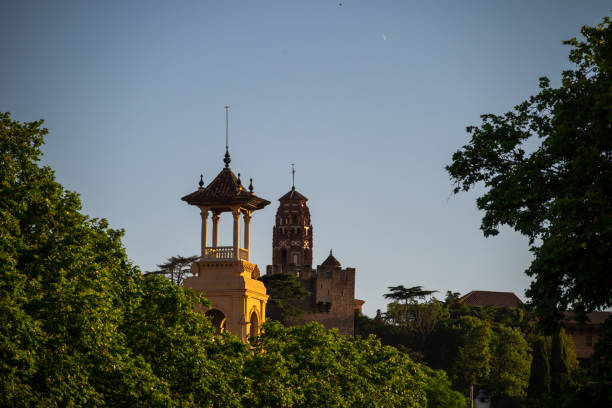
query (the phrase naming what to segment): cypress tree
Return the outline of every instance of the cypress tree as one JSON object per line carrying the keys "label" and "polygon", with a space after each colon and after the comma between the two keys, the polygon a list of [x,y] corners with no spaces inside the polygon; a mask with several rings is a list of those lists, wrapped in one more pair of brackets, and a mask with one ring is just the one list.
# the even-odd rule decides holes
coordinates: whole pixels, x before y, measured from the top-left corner
{"label": "cypress tree", "polygon": [[550,363],[551,391],[554,396],[559,396],[569,379],[569,374],[570,370],[567,358],[565,339],[561,332],[557,331],[552,337]]}
{"label": "cypress tree", "polygon": [[542,337],[538,337],[535,342],[533,349],[533,353],[528,390],[528,396],[531,398],[539,398],[543,395],[550,393],[550,387],[551,383],[549,357],[548,359],[546,340]]}

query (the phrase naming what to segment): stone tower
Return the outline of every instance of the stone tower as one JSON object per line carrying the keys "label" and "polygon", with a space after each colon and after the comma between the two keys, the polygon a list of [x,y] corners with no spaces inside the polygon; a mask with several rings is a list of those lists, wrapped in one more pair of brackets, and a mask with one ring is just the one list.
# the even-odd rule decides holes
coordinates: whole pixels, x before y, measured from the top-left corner
{"label": "stone tower", "polygon": [[306,203],[308,199],[297,191],[296,192],[294,185],[291,190],[279,199],[280,204],[276,214],[275,225],[273,228],[273,246],[272,263],[279,268],[278,272],[284,272],[288,271],[288,266],[310,268],[312,264],[312,255],[313,229],[310,220],[310,214],[309,209]]}
{"label": "stone tower", "polygon": [[[354,310],[360,308],[363,301],[354,298],[355,286],[355,268],[342,268],[340,263],[331,253],[315,270],[312,265],[313,237],[313,229],[306,197],[295,190],[294,185],[290,191],[280,198],[273,231],[273,244],[272,265],[267,265],[266,274],[286,273],[296,275],[303,288],[311,294],[292,303],[304,312],[294,323],[299,324],[311,321],[316,321],[324,325],[327,329],[336,328],[344,335],[349,336],[354,334]],[[278,318],[276,308],[271,308],[270,312],[273,318]]]}
{"label": "stone tower", "polygon": [[[197,292],[204,292],[211,305],[210,309],[204,309],[205,314],[213,318],[213,324],[219,332],[226,330],[239,336],[245,343],[250,336],[259,335],[260,326],[266,319],[266,305],[268,298],[265,287],[258,279],[260,273],[257,265],[249,262],[250,248],[250,221],[253,212],[263,208],[271,202],[256,196],[253,192],[252,179],[247,191],[243,186],[239,174],[236,176],[229,167],[231,160],[226,146],[225,166],[212,182],[205,188],[202,176],[196,191],[181,198],[185,201],[199,208],[201,216],[201,257],[191,265],[193,276],[182,283],[186,287],[192,288]],[[233,246],[219,246],[220,214],[224,212],[231,212],[233,216]],[[208,215],[212,218],[212,240],[208,242]],[[240,218],[243,220],[244,234],[241,246],[240,239]]]}

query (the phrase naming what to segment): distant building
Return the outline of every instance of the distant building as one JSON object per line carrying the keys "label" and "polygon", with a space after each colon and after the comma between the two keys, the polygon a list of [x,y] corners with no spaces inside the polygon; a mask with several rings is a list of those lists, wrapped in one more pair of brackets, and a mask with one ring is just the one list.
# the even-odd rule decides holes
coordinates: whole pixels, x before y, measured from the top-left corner
{"label": "distant building", "polygon": [[[327,329],[338,328],[341,333],[348,336],[354,334],[354,314],[356,309],[360,311],[364,301],[355,298],[355,268],[342,268],[341,264],[333,255],[331,249],[329,255],[316,269],[312,269],[313,229],[307,204],[308,199],[293,188],[279,199],[280,204],[276,214],[275,226],[273,228],[273,244],[272,265],[267,265],[266,274],[287,273],[295,275],[310,295],[294,304],[305,312],[297,319],[296,324],[312,321],[317,321]],[[270,308],[270,317],[274,317],[272,308]]]}
{"label": "distant building", "polygon": [[573,319],[573,313],[569,312],[565,312],[565,316],[564,325],[568,334],[572,337],[575,347],[576,355],[578,359],[586,359],[592,355],[594,350],[594,346],[598,341],[602,331],[601,326],[606,319],[612,315],[612,312],[596,312],[588,313],[589,322],[583,325],[581,325]]}
{"label": "distant building", "polygon": [[[593,312],[586,315],[590,321],[582,325],[573,320],[573,314],[570,312],[565,312],[565,318],[563,323],[567,333],[571,336],[575,346],[576,355],[578,359],[586,359],[592,355],[594,350],[593,348],[601,335],[601,326],[606,319],[612,314],[611,312]],[[480,291],[472,291],[460,298],[463,303],[469,306],[517,307],[524,307],[523,303],[514,293],[510,292]]]}

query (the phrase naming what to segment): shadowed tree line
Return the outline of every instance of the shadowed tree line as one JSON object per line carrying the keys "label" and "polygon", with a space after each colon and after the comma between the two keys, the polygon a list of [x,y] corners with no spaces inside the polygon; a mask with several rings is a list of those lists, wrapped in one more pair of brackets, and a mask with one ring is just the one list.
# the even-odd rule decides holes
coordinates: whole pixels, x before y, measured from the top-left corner
{"label": "shadowed tree line", "polygon": [[553,402],[551,395],[560,395],[563,387],[570,386],[578,375],[576,370],[578,366],[571,338],[562,331],[552,337],[543,335],[538,331],[535,320],[519,308],[469,307],[460,301],[458,293],[447,292],[444,302],[434,298],[426,299],[433,291],[426,291],[417,286],[408,290],[402,286],[393,286],[385,297],[392,300],[385,313],[378,312],[376,318],[356,315],[355,330],[357,336],[376,335],[385,344],[393,346],[409,354],[416,361],[422,362],[433,368],[446,371],[454,389],[461,391],[467,398],[471,384],[477,389],[485,389],[492,398],[495,407],[519,407],[543,401]]}

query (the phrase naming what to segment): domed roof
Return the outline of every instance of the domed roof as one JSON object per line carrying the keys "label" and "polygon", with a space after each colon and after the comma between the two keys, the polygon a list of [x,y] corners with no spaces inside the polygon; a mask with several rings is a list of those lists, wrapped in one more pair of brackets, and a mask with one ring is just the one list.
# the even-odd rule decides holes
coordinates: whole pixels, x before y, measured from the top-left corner
{"label": "domed roof", "polygon": [[322,267],[323,266],[340,267],[341,265],[339,261],[333,256],[332,251],[330,248],[330,253],[326,260],[322,263]]}

